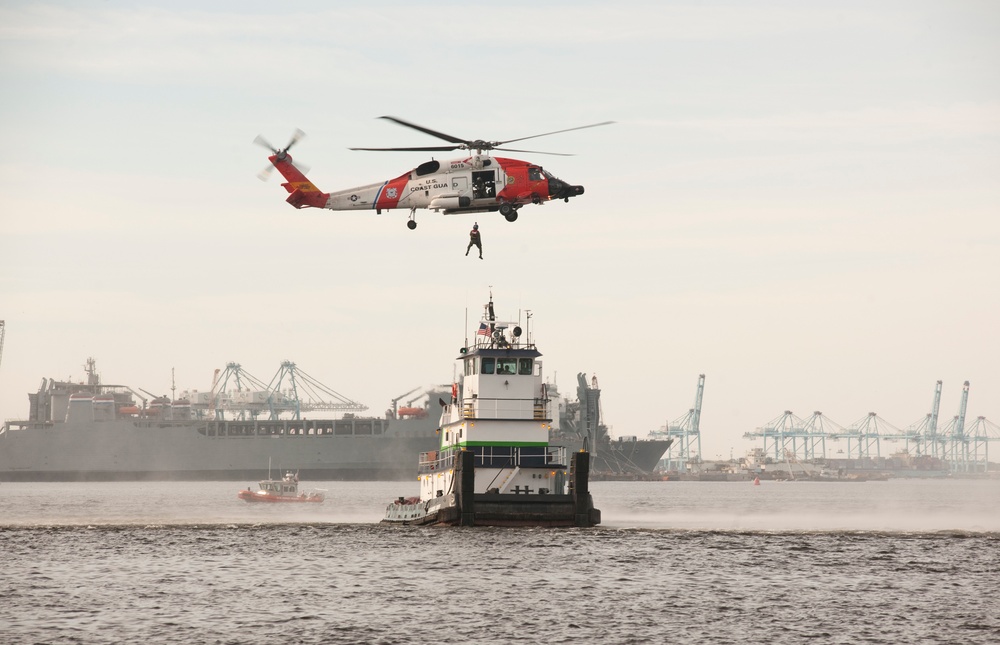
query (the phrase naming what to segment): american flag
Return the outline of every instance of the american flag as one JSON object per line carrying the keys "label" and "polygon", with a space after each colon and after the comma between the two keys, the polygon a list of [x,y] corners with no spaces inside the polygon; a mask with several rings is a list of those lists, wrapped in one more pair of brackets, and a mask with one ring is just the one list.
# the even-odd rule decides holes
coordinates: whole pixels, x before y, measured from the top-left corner
{"label": "american flag", "polygon": [[484,323],[481,322],[480,326],[477,332],[477,335],[485,336],[489,336],[489,331],[488,326]]}

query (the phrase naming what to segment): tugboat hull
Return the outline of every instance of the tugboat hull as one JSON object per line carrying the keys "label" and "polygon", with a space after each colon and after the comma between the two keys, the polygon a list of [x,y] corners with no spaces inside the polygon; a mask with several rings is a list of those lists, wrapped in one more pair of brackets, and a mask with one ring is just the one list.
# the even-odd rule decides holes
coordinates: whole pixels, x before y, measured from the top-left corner
{"label": "tugboat hull", "polygon": [[[590,504],[581,519],[572,495],[553,495],[532,497],[522,496],[501,496],[477,493],[474,497],[475,509],[472,514],[472,526],[534,527],[591,527],[601,523],[601,512]],[[454,502],[455,495],[440,498],[443,504],[435,505],[430,502],[391,504],[382,523],[419,526],[428,525],[462,526],[462,510]],[[517,500],[498,499],[498,497],[521,497]]]}
{"label": "tugboat hull", "polygon": [[471,487],[475,479],[475,455],[471,452],[462,452],[456,462],[456,478],[460,491],[425,501],[415,498],[400,498],[388,506],[383,523],[409,525],[540,527],[591,527],[601,523],[601,511],[593,507],[593,501],[588,489],[589,453],[573,453],[569,494],[518,494],[474,493]]}

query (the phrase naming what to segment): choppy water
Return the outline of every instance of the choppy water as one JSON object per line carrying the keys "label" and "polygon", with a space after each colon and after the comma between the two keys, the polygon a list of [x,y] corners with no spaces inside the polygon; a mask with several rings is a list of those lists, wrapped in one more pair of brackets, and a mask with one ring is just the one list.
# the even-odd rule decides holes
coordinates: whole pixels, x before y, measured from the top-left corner
{"label": "choppy water", "polygon": [[307,508],[245,504],[234,497],[239,486],[231,483],[0,484],[0,643],[478,643],[511,642],[578,643],[739,642],[1000,643],[1000,481],[907,481],[856,483],[765,482],[757,488],[747,483],[643,482],[592,484],[596,505],[604,511],[602,527],[570,530],[403,528],[377,525],[386,502],[416,489],[415,483],[326,483],[328,502]]}

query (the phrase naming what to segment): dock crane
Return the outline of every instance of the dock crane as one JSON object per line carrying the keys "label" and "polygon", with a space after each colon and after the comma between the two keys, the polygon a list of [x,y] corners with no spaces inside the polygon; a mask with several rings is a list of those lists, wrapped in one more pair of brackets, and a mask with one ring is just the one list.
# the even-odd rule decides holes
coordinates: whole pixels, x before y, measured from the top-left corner
{"label": "dock crane", "polygon": [[946,427],[940,438],[940,442],[942,446],[942,457],[950,463],[950,467],[953,472],[968,472],[970,464],[969,438],[965,433],[965,422],[970,385],[970,381],[965,381],[960,401],[959,412]]}
{"label": "dock crane", "polygon": [[[938,380],[935,387],[935,392],[929,425],[930,440],[936,444],[937,424],[938,426],[940,404],[942,389],[942,381]],[[934,451],[936,454],[937,450],[935,446]]]}
{"label": "dock crane", "polygon": [[[689,461],[697,462],[701,457],[700,422],[705,380],[705,374],[699,374],[694,407],[689,410],[686,414],[656,431],[650,433],[651,437],[662,438],[679,438],[668,449],[666,454],[661,461],[661,469],[670,472],[685,472]],[[674,446],[678,448],[675,456],[674,452]]]}
{"label": "dock crane", "polygon": [[984,416],[980,416],[968,427],[967,434],[972,443],[972,472],[989,472],[989,443],[993,441],[1000,441],[1000,426],[987,420]]}
{"label": "dock crane", "polygon": [[208,403],[208,419],[216,419],[217,386],[221,370],[217,367],[214,371],[213,377]]}
{"label": "dock crane", "polygon": [[[326,386],[299,368],[294,362],[286,360],[281,363],[279,370],[266,389],[267,395],[266,403],[272,420],[277,420],[282,412],[291,412],[294,419],[299,420],[303,411],[323,410],[345,412],[361,412],[367,410],[367,406],[350,399]],[[282,391],[281,387],[287,377],[288,390]]]}
{"label": "dock crane", "polygon": [[942,381],[938,380],[936,384],[931,411],[921,420],[910,425],[905,431],[908,448],[911,442],[915,445],[916,455],[928,455],[934,457],[939,457],[937,430],[942,389]]}

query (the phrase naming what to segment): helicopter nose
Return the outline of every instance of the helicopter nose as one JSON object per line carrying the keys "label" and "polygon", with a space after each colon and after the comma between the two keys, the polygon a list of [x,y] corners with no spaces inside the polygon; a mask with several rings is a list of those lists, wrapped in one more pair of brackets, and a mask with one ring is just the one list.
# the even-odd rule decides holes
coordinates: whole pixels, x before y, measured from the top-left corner
{"label": "helicopter nose", "polygon": [[550,178],[549,183],[549,192],[552,199],[568,199],[573,196],[583,195],[584,191],[584,187],[580,185],[571,185],[561,180],[554,178]]}

